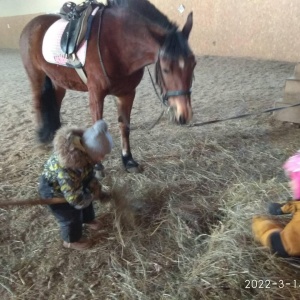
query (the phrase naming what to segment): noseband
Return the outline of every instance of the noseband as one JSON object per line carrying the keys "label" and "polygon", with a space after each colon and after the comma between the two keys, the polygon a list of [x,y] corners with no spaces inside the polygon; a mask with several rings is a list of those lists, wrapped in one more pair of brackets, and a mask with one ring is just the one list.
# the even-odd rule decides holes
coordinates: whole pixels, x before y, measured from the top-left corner
{"label": "noseband", "polygon": [[156,80],[156,84],[158,84],[161,90],[162,103],[166,106],[168,106],[168,99],[171,97],[186,96],[190,96],[192,91],[191,87],[189,90],[174,90],[166,91],[164,94],[163,92],[165,85],[160,64],[160,63],[159,59],[156,63],[155,70],[156,70],[155,74]]}
{"label": "noseband", "polygon": [[168,91],[163,95],[162,96],[163,101],[164,105],[166,105],[167,107],[166,102],[167,102],[169,97],[186,96],[190,96],[192,91],[192,89],[188,90],[182,90]]}

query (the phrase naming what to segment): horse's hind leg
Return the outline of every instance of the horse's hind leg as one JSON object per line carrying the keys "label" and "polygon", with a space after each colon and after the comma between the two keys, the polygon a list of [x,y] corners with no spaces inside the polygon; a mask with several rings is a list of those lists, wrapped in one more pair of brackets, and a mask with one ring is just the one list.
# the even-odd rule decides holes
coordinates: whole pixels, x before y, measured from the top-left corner
{"label": "horse's hind leg", "polygon": [[[47,26],[49,27],[55,20],[51,17],[41,16],[41,18],[34,19],[26,25],[21,34],[19,44],[22,61],[30,81],[33,95],[33,104],[38,125],[38,137],[41,142],[46,142],[51,141],[55,132],[60,126],[60,119],[59,114],[61,101],[64,95],[64,90],[55,86],[47,75],[47,71],[43,68],[48,68],[45,64],[41,51],[42,47],[42,42]],[[43,18],[45,18],[45,23],[43,22]]]}
{"label": "horse's hind leg", "polygon": [[118,97],[117,105],[118,111],[118,120],[121,133],[122,156],[122,161],[125,167],[128,172],[140,172],[141,170],[138,163],[134,160],[131,153],[129,137],[130,133],[130,118],[133,102],[135,95],[135,90],[133,92],[124,96]]}
{"label": "horse's hind leg", "polygon": [[57,129],[61,126],[60,117],[60,109],[62,100],[65,94],[65,90],[53,84],[50,78],[41,71],[34,72],[30,71],[32,72],[27,72],[31,82],[33,95],[33,103],[36,115],[36,119],[38,124],[38,137],[40,142],[44,143],[48,142],[52,140]]}
{"label": "horse's hind leg", "polygon": [[60,87],[55,85],[48,76],[46,76],[42,92],[41,98],[41,108],[42,126],[39,128],[38,133],[39,140],[44,143],[44,142],[48,142],[52,140],[56,131],[60,128],[61,124],[60,119],[60,112],[61,104],[66,92],[66,90]]}

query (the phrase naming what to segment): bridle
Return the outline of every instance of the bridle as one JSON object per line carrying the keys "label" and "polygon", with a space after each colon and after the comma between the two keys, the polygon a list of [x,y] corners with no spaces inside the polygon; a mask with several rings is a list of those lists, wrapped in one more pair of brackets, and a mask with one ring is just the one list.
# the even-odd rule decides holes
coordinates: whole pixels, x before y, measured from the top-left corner
{"label": "bridle", "polygon": [[166,90],[165,83],[163,77],[160,63],[160,59],[158,59],[155,65],[155,77],[156,83],[160,88],[161,95],[161,99],[162,103],[166,106],[168,106],[167,102],[170,97],[186,96],[190,96],[192,91],[192,90],[191,86],[188,90],[168,90],[164,93],[163,91]]}
{"label": "bridle", "polygon": [[186,96],[190,96],[192,91],[192,89],[188,89],[190,90],[182,90],[168,91],[162,96],[163,102],[166,105],[165,103],[167,102],[169,97]]}

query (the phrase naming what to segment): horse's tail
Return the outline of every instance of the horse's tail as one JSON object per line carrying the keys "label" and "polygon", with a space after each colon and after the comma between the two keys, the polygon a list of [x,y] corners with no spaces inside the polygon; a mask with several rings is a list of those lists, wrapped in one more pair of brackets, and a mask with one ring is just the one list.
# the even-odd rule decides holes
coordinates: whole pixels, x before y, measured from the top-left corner
{"label": "horse's tail", "polygon": [[41,143],[45,143],[49,142],[53,139],[54,135],[57,130],[61,126],[60,117],[60,109],[56,97],[54,88],[51,79],[46,75],[45,79],[42,92],[40,105],[41,121],[42,125],[38,132],[38,137]]}

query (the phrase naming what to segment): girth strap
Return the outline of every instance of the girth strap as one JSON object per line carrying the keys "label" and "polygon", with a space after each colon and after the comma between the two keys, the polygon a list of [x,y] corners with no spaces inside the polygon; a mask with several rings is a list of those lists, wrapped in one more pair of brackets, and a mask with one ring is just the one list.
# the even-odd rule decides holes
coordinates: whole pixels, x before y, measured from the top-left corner
{"label": "girth strap", "polygon": [[86,86],[87,84],[87,77],[83,69],[84,68],[75,68],[76,71],[79,76],[84,83]]}

